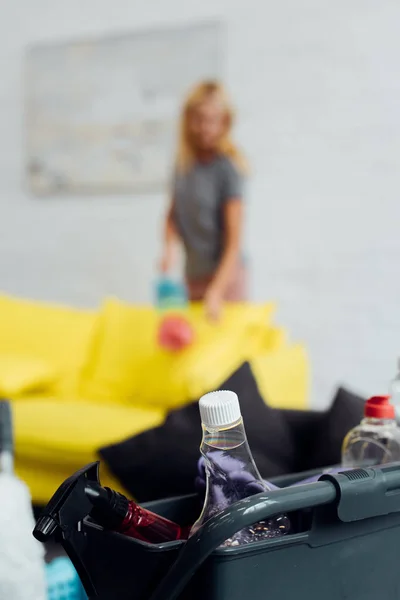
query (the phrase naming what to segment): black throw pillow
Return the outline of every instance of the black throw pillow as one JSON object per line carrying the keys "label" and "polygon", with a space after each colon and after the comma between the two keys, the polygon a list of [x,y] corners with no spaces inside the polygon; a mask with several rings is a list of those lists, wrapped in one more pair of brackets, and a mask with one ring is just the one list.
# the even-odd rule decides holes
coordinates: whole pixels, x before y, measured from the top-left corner
{"label": "black throw pillow", "polygon": [[[200,456],[199,449],[202,433],[197,400],[192,403],[169,414],[162,425],[116,444],[100,449],[99,453],[109,468],[122,484],[139,502],[143,502],[170,496],[189,494],[194,491],[194,483],[197,472],[197,463]],[[256,463],[263,477],[269,478],[294,471],[296,454],[292,434],[283,411],[273,409],[266,405],[258,389],[257,384],[249,364],[245,362],[232,376],[221,385],[221,389],[228,389],[238,394],[249,443]]]}
{"label": "black throw pillow", "polygon": [[310,454],[309,458],[311,466],[306,468],[319,468],[333,465],[337,465],[341,463],[341,449],[343,440],[347,433],[354,427],[359,424],[364,415],[364,411],[365,399],[341,387],[338,389],[330,409],[323,413],[309,449]]}
{"label": "black throw pillow", "polygon": [[319,438],[319,431],[325,420],[326,412],[298,410],[286,410],[281,412],[283,412],[292,437],[292,442],[296,450],[293,459],[293,473],[307,471],[315,468],[315,447],[316,439]]}

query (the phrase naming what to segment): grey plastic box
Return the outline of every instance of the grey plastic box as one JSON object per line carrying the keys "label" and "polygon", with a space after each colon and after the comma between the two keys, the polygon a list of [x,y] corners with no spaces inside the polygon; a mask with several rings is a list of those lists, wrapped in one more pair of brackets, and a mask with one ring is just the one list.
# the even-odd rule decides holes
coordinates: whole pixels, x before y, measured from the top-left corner
{"label": "grey plastic box", "polygon": [[[80,574],[90,599],[115,600],[257,600],[400,600],[400,463],[379,468],[369,468],[324,475],[317,482],[256,495],[236,503],[229,510],[214,517],[189,542],[174,542],[154,546],[114,533],[108,533],[86,520],[77,527],[66,527],[60,521],[61,541]],[[236,548],[218,548],[223,541],[244,527],[284,512],[289,513],[296,532],[292,535]],[[150,503],[147,507],[184,525],[193,522],[199,511],[198,498],[192,496]]]}

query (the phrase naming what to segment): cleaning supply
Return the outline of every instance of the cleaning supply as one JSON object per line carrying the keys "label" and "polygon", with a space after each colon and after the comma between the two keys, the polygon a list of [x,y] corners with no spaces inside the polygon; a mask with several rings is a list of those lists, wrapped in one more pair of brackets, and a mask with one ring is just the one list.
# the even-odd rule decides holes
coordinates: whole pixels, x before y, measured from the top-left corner
{"label": "cleaning supply", "polygon": [[158,335],[158,340],[161,347],[171,351],[178,351],[182,350],[191,344],[194,338],[193,330],[188,320],[184,316],[178,315],[170,314],[163,317],[159,326]]}
{"label": "cleaning supply", "polygon": [[161,311],[166,311],[171,310],[175,312],[187,308],[188,303],[188,299],[186,287],[183,283],[168,276],[162,276],[156,281],[155,292],[155,304],[157,309]]}
{"label": "cleaning supply", "polygon": [[121,494],[109,488],[101,486],[99,476],[99,461],[84,467],[66,479],[55,492],[40,516],[33,531],[33,537],[42,542],[47,542],[56,534],[62,535],[66,523],[72,514],[76,520],[82,520],[89,515],[93,521],[105,529],[126,535],[151,544],[156,544],[188,538],[188,528],[179,525],[138,505]]}
{"label": "cleaning supply", "polygon": [[46,565],[47,588],[48,592],[47,600],[88,600],[79,576],[70,559],[66,556],[59,556]]}
{"label": "cleaning supply", "polygon": [[365,402],[364,418],[359,425],[352,429],[345,437],[342,448],[342,467],[364,467],[373,466],[400,461],[400,429],[396,423],[394,406],[390,402],[390,396],[374,396]]}
{"label": "cleaning supply", "polygon": [[187,538],[187,531],[175,523],[140,506],[120,493],[89,481],[85,487],[85,493],[94,506],[90,514],[93,519],[104,528],[150,543],[160,543]]}
{"label": "cleaning supply", "polygon": [[10,600],[45,600],[47,596],[44,556],[44,547],[30,536],[34,523],[34,519],[32,510],[31,499],[27,486],[15,476],[13,465],[13,435],[11,405],[7,400],[0,400],[0,598]]}
{"label": "cleaning supply", "polygon": [[48,541],[58,532],[63,532],[65,516],[72,513],[76,519],[80,514],[82,519],[89,515],[93,521],[105,529],[117,532],[150,543],[159,543],[187,538],[188,530],[169,520],[145,509],[123,495],[109,488],[101,486],[99,478],[99,461],[85,466],[76,472],[63,482],[55,492],[40,516],[33,531],[33,535],[37,540],[44,542]]}
{"label": "cleaning supply", "polygon": [[391,381],[390,388],[391,401],[395,409],[396,420],[399,425],[400,423],[400,357],[397,363],[397,373],[393,380]]}
{"label": "cleaning supply", "polygon": [[[222,390],[207,394],[200,399],[199,405],[203,432],[203,436],[200,451],[204,458],[206,466],[206,493],[203,509],[199,518],[193,526],[191,531],[191,535],[195,532],[214,515],[224,510],[237,501],[260,492],[274,489],[262,479],[257,469],[248,444],[240,409],[238,397],[234,392]],[[286,515],[280,515],[269,520],[261,522],[239,532],[225,542],[223,546],[236,546],[283,535],[290,531],[290,521]]]}
{"label": "cleaning supply", "polygon": [[[213,460],[216,465],[218,465],[218,470],[223,471],[225,474],[226,478],[232,481],[232,485],[240,485],[243,478],[241,467],[241,462],[238,460],[229,456],[225,457],[223,453],[215,452],[213,454]],[[201,456],[197,465],[197,475],[195,479],[195,487],[196,491],[200,497],[204,498],[206,494],[207,482],[207,476],[206,461],[204,456]],[[272,490],[280,488],[269,481],[264,480],[267,486]],[[239,475],[239,481],[234,481],[238,473]]]}
{"label": "cleaning supply", "polygon": [[163,275],[156,283],[155,303],[156,307],[161,313],[161,319],[158,331],[158,341],[160,346],[170,351],[179,351],[190,345],[194,339],[194,334],[193,329],[186,315],[188,304],[188,300],[186,287],[180,282]]}

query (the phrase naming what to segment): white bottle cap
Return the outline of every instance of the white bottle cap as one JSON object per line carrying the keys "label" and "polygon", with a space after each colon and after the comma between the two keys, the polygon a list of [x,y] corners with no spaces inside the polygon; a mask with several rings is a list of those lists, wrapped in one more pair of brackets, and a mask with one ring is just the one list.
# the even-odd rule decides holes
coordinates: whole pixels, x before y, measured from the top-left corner
{"label": "white bottle cap", "polygon": [[238,421],[241,417],[241,412],[237,394],[231,391],[223,390],[218,390],[220,391],[211,392],[205,395],[200,399],[199,404],[200,414],[202,422],[206,427],[213,428],[217,428],[223,426],[228,426]]}

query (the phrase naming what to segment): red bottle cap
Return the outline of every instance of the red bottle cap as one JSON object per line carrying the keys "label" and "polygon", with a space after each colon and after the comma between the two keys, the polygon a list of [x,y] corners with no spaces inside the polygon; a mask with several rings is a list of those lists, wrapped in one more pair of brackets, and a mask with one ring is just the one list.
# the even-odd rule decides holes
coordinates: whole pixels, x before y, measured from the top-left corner
{"label": "red bottle cap", "polygon": [[394,407],[390,402],[390,396],[375,396],[366,401],[364,411],[365,417],[380,419],[395,419],[395,411]]}

